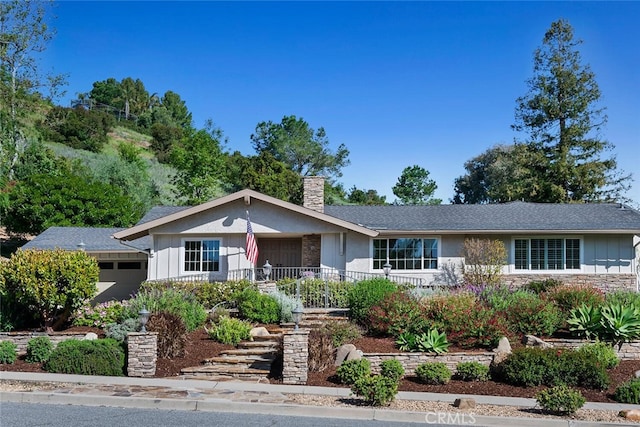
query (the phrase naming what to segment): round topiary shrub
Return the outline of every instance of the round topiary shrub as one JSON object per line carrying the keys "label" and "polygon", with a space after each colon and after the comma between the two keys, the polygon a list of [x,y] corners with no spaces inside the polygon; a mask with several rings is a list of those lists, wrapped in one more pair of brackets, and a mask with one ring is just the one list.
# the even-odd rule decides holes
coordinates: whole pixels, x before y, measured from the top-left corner
{"label": "round topiary shrub", "polygon": [[554,414],[563,415],[571,414],[575,412],[585,404],[586,400],[579,391],[571,388],[565,385],[559,385],[540,392],[536,395],[537,403],[546,411]]}
{"label": "round topiary shrub", "polygon": [[617,387],[614,393],[614,400],[621,403],[636,404],[640,404],[640,378],[634,378]]}
{"label": "round topiary shrub", "polygon": [[186,344],[187,329],[182,319],[177,315],[167,312],[159,312],[151,315],[145,328],[150,332],[158,332],[158,357],[167,358],[179,357],[183,355]]}
{"label": "round topiary shrub", "polygon": [[385,406],[393,401],[398,391],[398,382],[391,378],[380,375],[370,376],[372,375],[366,375],[356,380],[351,389],[353,393],[364,398],[366,403],[373,406]]}
{"label": "round topiary shrub", "polygon": [[457,364],[456,369],[456,375],[460,380],[465,381],[487,381],[489,378],[489,366],[487,366],[475,361],[468,362],[461,362]]}
{"label": "round topiary shrub", "polygon": [[415,368],[415,373],[419,381],[426,384],[439,385],[447,384],[450,380],[452,376],[452,372],[447,366],[447,365],[441,362],[426,362]]}
{"label": "round topiary shrub", "polygon": [[349,360],[342,363],[336,370],[336,375],[342,384],[352,385],[355,384],[357,380],[371,375],[371,369],[369,360],[363,358],[359,359]]}
{"label": "round topiary shrub", "polygon": [[13,342],[9,341],[2,341],[0,344],[0,364],[12,364],[16,361],[17,357],[17,346]]}
{"label": "round topiary shrub", "polygon": [[236,295],[237,306],[240,316],[248,321],[268,324],[279,323],[281,311],[278,302],[270,295],[260,293],[258,290],[248,288]]}
{"label": "round topiary shrub", "polygon": [[87,375],[120,376],[124,375],[125,359],[125,354],[121,344],[117,341],[112,339],[84,340],[78,340],[72,339],[61,342],[51,354],[44,367],[48,372]]}
{"label": "round topiary shrub", "polygon": [[27,346],[27,352],[25,360],[30,363],[35,363],[46,362],[51,354],[53,350],[53,344],[48,336],[41,336],[39,337],[35,337],[28,341]]}
{"label": "round topiary shrub", "polygon": [[398,382],[404,376],[405,372],[404,368],[401,362],[396,359],[387,359],[381,363],[380,368],[380,374],[385,377],[389,378],[394,381]]}

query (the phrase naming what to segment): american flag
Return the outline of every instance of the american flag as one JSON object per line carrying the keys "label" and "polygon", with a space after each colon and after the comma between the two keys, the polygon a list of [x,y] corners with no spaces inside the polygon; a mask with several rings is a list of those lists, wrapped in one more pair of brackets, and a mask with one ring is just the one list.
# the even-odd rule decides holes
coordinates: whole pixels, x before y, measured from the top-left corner
{"label": "american flag", "polygon": [[246,247],[246,256],[248,260],[253,264],[251,265],[256,265],[258,258],[258,249],[256,240],[254,235],[249,217],[249,213],[247,211],[247,224]]}

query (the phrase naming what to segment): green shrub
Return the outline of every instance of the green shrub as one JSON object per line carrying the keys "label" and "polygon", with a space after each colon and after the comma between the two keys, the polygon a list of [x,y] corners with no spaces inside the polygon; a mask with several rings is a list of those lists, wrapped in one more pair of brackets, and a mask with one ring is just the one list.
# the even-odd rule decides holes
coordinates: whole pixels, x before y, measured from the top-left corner
{"label": "green shrub", "polygon": [[640,404],[640,378],[634,378],[616,387],[614,394],[614,400],[621,403],[636,404]]}
{"label": "green shrub", "polygon": [[398,347],[400,351],[405,352],[409,351],[410,352],[418,351],[417,342],[417,337],[415,333],[405,332],[401,334],[398,337],[395,342]]}
{"label": "green shrub", "polygon": [[368,314],[367,327],[371,333],[383,335],[391,335],[396,337],[405,332],[411,332],[418,333],[424,328],[425,322],[420,305],[417,299],[401,288],[387,295],[382,301],[371,307]]}
{"label": "green shrub", "polygon": [[385,297],[398,289],[397,285],[384,278],[378,278],[376,279],[364,280],[351,287],[348,292],[349,315],[352,320],[360,324],[366,325],[370,309],[381,302]]}
{"label": "green shrub", "polygon": [[188,331],[192,331],[204,325],[207,317],[207,313],[204,307],[196,298],[194,294],[185,290],[172,288],[158,289],[149,289],[141,290],[131,299],[128,307],[126,317],[131,318],[138,318],[140,310],[144,307],[151,313],[168,312],[176,315],[184,321]]}
{"label": "green shrub", "polygon": [[614,349],[611,345],[604,342],[596,342],[594,343],[588,343],[583,345],[577,349],[577,352],[585,355],[589,358],[595,360],[607,369],[611,369],[617,366],[620,361]]}
{"label": "green shrub", "polygon": [[549,336],[553,334],[562,323],[564,316],[562,312],[554,302],[543,299],[536,294],[525,291],[518,291],[509,295],[504,301],[508,309],[505,310],[506,318],[510,325],[511,330],[522,335],[531,334],[538,336]]}
{"label": "green shrub", "polygon": [[115,340],[119,342],[123,342],[126,338],[128,333],[140,331],[141,325],[138,319],[129,318],[119,323],[114,323],[108,324],[105,328],[105,334],[106,338],[110,338]]}
{"label": "green shrub", "polygon": [[619,304],[623,306],[629,307],[633,307],[640,310],[640,293],[635,291],[629,290],[616,290],[618,291],[610,292],[606,293],[605,298],[605,302],[608,304]]}
{"label": "green shrub", "polygon": [[243,320],[222,316],[217,324],[212,325],[212,328],[207,330],[209,337],[221,343],[226,344],[236,345],[241,341],[250,339],[250,332],[252,328],[251,324]]}
{"label": "green shrub", "polygon": [[76,340],[72,339],[61,342],[51,354],[43,368],[49,372],[86,375],[119,376],[123,375],[125,364],[125,355],[121,344],[115,340],[111,339],[85,340]]}
{"label": "green shrub", "polygon": [[205,307],[210,309],[221,303],[227,303],[233,300],[235,294],[240,292],[246,288],[254,286],[249,280],[238,280],[236,281],[214,282],[195,281],[191,282],[177,282],[169,281],[159,282],[155,281],[142,283],[140,289],[146,291],[156,290],[157,291],[162,291],[170,288],[194,295],[197,301]]}
{"label": "green shrub", "polygon": [[185,351],[187,330],[185,325],[181,318],[171,313],[165,312],[159,312],[151,315],[145,328],[150,332],[158,332],[157,351],[158,357],[165,358],[171,358],[183,356]]}
{"label": "green shrub", "polygon": [[25,360],[30,363],[37,363],[44,362],[48,359],[51,354],[53,350],[53,344],[48,336],[41,336],[30,339],[27,344],[27,352]]}
{"label": "green shrub", "polygon": [[65,323],[71,314],[96,294],[99,269],[96,259],[84,251],[48,250],[29,250],[16,251],[3,266],[2,271],[4,292],[12,297],[12,301],[19,307],[26,311],[37,313],[44,326],[55,328]]}
{"label": "green shrub", "polygon": [[235,295],[240,316],[252,322],[256,322],[266,324],[271,324],[279,322],[280,316],[280,308],[277,301],[271,295],[263,294],[255,289],[247,288]]}
{"label": "green shrub", "polygon": [[572,414],[582,407],[585,404],[586,400],[580,392],[565,385],[559,385],[539,392],[536,396],[537,403],[546,411],[555,414],[563,415]]}
{"label": "green shrub", "polygon": [[562,384],[580,386],[595,389],[606,389],[610,381],[609,377],[604,366],[591,356],[571,350],[560,350],[552,348],[547,349],[531,348],[516,349],[503,361],[500,368],[503,381],[517,386],[534,386],[541,385],[554,386]]}
{"label": "green shrub", "polygon": [[567,317],[571,310],[582,305],[589,305],[593,307],[598,307],[602,305],[604,301],[604,293],[599,289],[593,286],[587,285],[582,285],[571,284],[554,287],[544,293],[542,297],[555,301],[558,306]]}
{"label": "green shrub", "polygon": [[487,381],[489,378],[489,367],[478,362],[474,361],[468,362],[461,362],[457,364],[456,371],[456,375],[460,380],[465,381]]}
{"label": "green shrub", "polygon": [[556,279],[548,278],[541,280],[528,282],[528,283],[524,285],[524,289],[531,291],[537,294],[541,294],[549,291],[559,286],[563,286],[563,282]]}
{"label": "green shrub", "polygon": [[9,341],[2,341],[0,344],[0,364],[12,364],[16,361],[17,357],[17,346],[13,342]]}
{"label": "green shrub", "polygon": [[371,376],[370,374],[357,379],[350,389],[355,395],[363,397],[366,403],[373,406],[386,406],[392,402],[397,394],[398,390],[398,382],[391,378],[380,375]]}
{"label": "green shrub", "polygon": [[415,373],[419,381],[428,384],[438,385],[441,384],[447,384],[450,380],[452,376],[452,372],[447,366],[447,365],[441,362],[427,362],[416,366]]}
{"label": "green shrub", "polygon": [[85,326],[96,327],[104,329],[108,324],[117,323],[124,321],[127,314],[128,301],[109,301],[93,306],[90,304],[86,304],[76,311],[76,312],[73,316],[72,324],[75,326]]}
{"label": "green shrub", "polygon": [[349,360],[343,362],[336,370],[336,374],[339,380],[342,384],[353,385],[359,379],[370,376],[371,372],[370,362],[364,358],[359,359]]}
{"label": "green shrub", "polygon": [[323,324],[321,329],[327,333],[331,338],[333,346],[337,348],[344,344],[358,339],[362,337],[362,332],[359,326],[349,321],[328,321]]}
{"label": "green shrub", "polygon": [[380,374],[385,377],[397,382],[404,376],[405,371],[403,366],[401,362],[396,359],[388,359],[380,363]]}

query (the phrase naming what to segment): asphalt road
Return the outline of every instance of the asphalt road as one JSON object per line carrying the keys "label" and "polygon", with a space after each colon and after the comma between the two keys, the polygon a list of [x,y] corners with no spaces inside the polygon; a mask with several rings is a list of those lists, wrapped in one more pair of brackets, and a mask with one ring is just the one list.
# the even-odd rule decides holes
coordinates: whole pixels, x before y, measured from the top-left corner
{"label": "asphalt road", "polygon": [[[312,427],[414,427],[422,425],[437,426],[435,416],[422,424],[324,418],[234,413],[143,409],[131,408],[97,407],[65,405],[16,403],[4,402],[0,404],[0,427],[49,427],[68,426],[113,427],[117,426],[152,427],[183,427],[228,426],[256,427],[261,426]],[[463,421],[464,425],[474,424],[469,420]],[[445,424],[450,427],[456,424]]]}

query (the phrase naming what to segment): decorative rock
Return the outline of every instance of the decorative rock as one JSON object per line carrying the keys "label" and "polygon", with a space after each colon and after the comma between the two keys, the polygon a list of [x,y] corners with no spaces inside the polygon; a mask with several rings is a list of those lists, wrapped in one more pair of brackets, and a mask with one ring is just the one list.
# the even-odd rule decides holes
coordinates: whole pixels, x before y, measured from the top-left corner
{"label": "decorative rock", "polygon": [[509,340],[505,337],[501,337],[499,341],[497,348],[496,348],[492,350],[496,353],[505,353],[509,354],[513,351],[512,350]]}
{"label": "decorative rock", "polygon": [[475,400],[471,398],[458,398],[454,400],[453,406],[458,408],[462,410],[475,408],[476,404]]}
{"label": "decorative rock", "polygon": [[640,378],[640,370],[636,371],[635,372],[635,376],[636,378]]}
{"label": "decorative rock", "polygon": [[620,416],[633,421],[640,421],[640,410],[636,409],[632,409],[630,410],[623,410],[619,412],[619,416]]}
{"label": "decorative rock", "polygon": [[362,359],[363,355],[363,353],[361,350],[355,349],[348,353],[345,360],[358,360]]}
{"label": "decorative rock", "polygon": [[337,349],[336,354],[336,359],[334,364],[335,366],[339,366],[346,360],[348,355],[353,351],[357,349],[356,348],[355,345],[351,344],[344,344]]}
{"label": "decorative rock", "polygon": [[526,345],[527,346],[545,348],[551,348],[554,346],[553,345],[544,341],[539,338],[532,335],[525,335],[523,338],[522,343]]}
{"label": "decorative rock", "polygon": [[264,327],[255,327],[250,330],[250,335],[251,337],[260,336],[266,336],[270,335],[269,331]]}
{"label": "decorative rock", "polygon": [[90,332],[84,336],[83,340],[96,340],[98,339],[98,335],[96,333]]}

